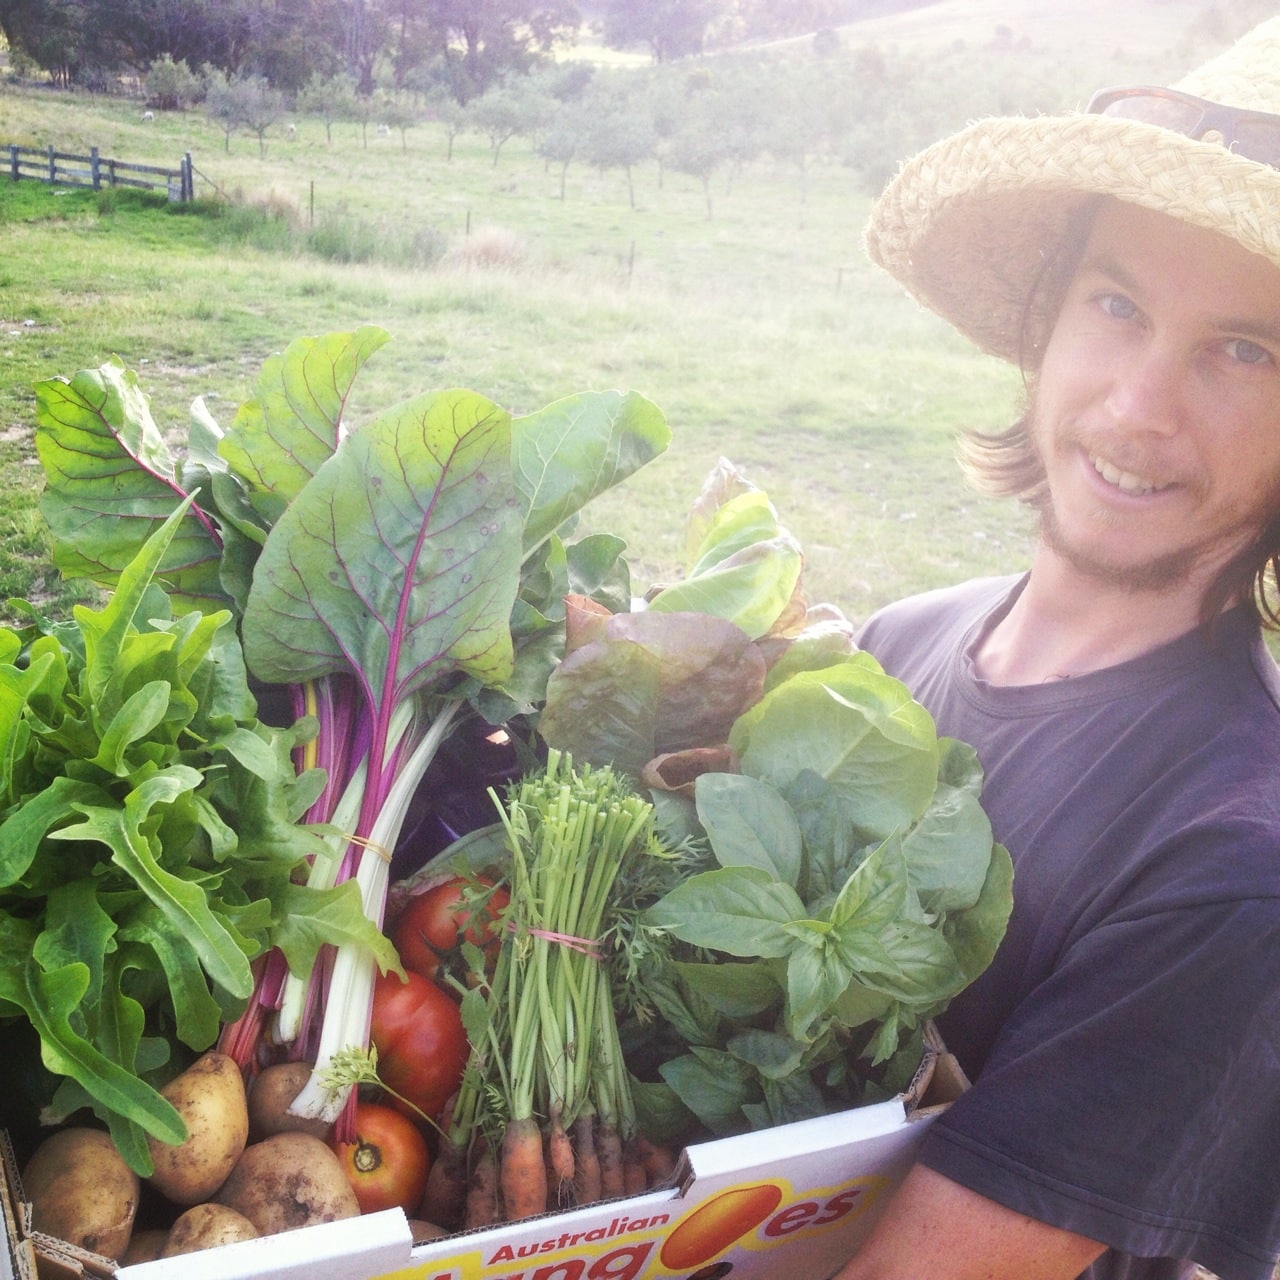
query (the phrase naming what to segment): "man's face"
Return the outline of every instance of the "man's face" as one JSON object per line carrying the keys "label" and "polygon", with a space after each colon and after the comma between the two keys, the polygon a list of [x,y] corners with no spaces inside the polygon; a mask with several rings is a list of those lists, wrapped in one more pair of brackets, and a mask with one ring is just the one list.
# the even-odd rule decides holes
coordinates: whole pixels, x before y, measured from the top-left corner
{"label": "man's face", "polygon": [[1280,505],[1280,270],[1223,237],[1132,206],[1109,200],[1102,205],[1064,300],[1039,372],[1031,417],[1032,437],[1044,460],[1048,486],[1042,509],[1042,539],[1051,551],[1090,576],[1131,589],[1164,591],[1191,585],[1201,593],[1226,562],[1251,542]]}

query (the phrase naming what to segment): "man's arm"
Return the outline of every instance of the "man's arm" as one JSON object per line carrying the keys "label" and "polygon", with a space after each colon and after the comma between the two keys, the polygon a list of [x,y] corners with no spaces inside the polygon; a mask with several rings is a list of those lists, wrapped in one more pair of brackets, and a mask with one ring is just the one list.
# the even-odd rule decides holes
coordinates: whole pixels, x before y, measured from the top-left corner
{"label": "man's arm", "polygon": [[916,1165],[890,1201],[867,1242],[833,1280],[1072,1280],[1104,1251],[1105,1246],[1080,1235],[1030,1219],[964,1187],[925,1166]]}

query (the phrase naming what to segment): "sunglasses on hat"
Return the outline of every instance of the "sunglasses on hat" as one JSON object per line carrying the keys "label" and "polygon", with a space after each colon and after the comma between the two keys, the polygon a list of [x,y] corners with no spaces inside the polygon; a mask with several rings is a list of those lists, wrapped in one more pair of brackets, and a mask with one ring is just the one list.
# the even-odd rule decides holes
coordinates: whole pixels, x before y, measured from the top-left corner
{"label": "sunglasses on hat", "polygon": [[1226,106],[1168,88],[1152,86],[1128,86],[1103,89],[1094,94],[1086,109],[1087,113],[1134,120],[1163,127],[1197,140],[1213,133],[1232,153],[1280,169],[1280,115]]}

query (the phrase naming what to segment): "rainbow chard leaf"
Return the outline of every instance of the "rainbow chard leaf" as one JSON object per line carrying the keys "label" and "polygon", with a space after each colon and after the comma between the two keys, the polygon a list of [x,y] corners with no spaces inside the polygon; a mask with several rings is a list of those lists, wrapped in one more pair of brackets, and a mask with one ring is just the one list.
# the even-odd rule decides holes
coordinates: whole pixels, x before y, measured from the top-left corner
{"label": "rainbow chard leaf", "polygon": [[371,706],[390,707],[456,670],[487,683],[502,683],[513,663],[509,621],[518,586],[522,523],[510,471],[510,417],[490,401],[470,392],[446,392],[413,399],[348,437],[282,515],[264,545],[244,616],[244,649],[250,669],[263,680],[286,683],[350,670],[357,677]]}
{"label": "rainbow chard leaf", "polygon": [[[152,535],[187,496],[174,459],[166,445],[134,373],[113,360],[96,369],[80,371],[71,380],[51,379],[37,383],[37,451],[47,483],[40,507],[53,535],[55,563],[63,574],[111,587]],[[169,592],[175,608],[220,609],[228,602],[220,583],[221,537],[207,511],[192,503],[169,543],[154,578]]]}
{"label": "rainbow chard leaf", "polygon": [[344,433],[343,415],[353,382],[365,362],[390,338],[386,331],[370,325],[353,331],[296,339],[282,352],[264,362],[252,398],[241,405],[232,424],[217,447],[220,456],[247,487],[250,503],[271,524],[335,450]]}

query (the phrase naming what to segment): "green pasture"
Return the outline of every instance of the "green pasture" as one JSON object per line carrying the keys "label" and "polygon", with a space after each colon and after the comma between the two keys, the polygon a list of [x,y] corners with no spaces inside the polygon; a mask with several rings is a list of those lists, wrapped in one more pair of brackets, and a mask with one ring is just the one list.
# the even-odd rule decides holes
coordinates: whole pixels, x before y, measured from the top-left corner
{"label": "green pasture", "polygon": [[799,166],[763,161],[712,178],[710,217],[701,182],[648,164],[633,173],[634,208],[623,172],[569,168],[563,201],[558,177],[521,137],[505,144],[495,165],[486,138],[462,134],[449,161],[443,129],[426,123],[386,137],[356,125],[297,119],[295,138],[224,136],[195,112],[143,120],[137,102],[0,88],[0,141],[172,166],[189,150],[197,170],[195,209],[0,179],[0,596],[65,601],[48,563],[37,508],[33,383],[118,357],[137,371],[159,423],[182,438],[190,403],[197,396],[227,425],[264,359],[296,336],[379,323],[395,338],[363,370],[348,418],[353,423],[424,389],[466,385],[521,413],[579,389],[625,386],[660,404],[675,433],[670,452],[592,513],[595,524],[626,537],[639,588],[677,573],[684,514],[717,458],[728,457],[769,495],[806,550],[809,596],[836,601],[854,618],[901,594],[979,573],[1018,569],[1028,555],[1028,518],[1013,506],[979,500],[964,488],[952,458],[958,428],[1004,423],[1019,395],[1013,372],[975,354],[865,262],[859,239],[870,199],[838,162]]}

